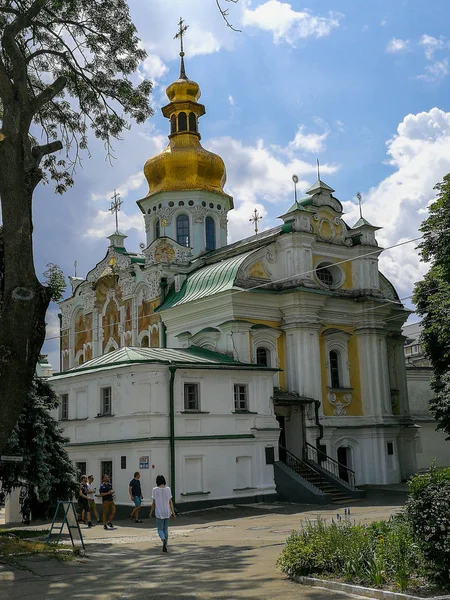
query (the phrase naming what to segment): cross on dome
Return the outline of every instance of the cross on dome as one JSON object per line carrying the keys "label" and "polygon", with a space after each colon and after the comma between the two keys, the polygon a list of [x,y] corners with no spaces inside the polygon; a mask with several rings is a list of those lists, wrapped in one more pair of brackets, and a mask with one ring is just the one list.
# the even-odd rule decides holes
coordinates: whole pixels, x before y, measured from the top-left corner
{"label": "cross on dome", "polygon": [[179,28],[178,31],[174,37],[174,39],[180,39],[180,54],[181,59],[180,66],[180,79],[188,79],[185,72],[184,61],[184,54],[185,56],[183,45],[183,37],[187,30],[190,25],[186,25],[184,20],[180,16],[180,20],[178,24]]}
{"label": "cross on dome", "polygon": [[119,232],[118,225],[118,213],[123,202],[122,201],[119,194],[114,189],[114,193],[111,198],[112,202],[109,211],[113,214],[115,214],[116,232]]}

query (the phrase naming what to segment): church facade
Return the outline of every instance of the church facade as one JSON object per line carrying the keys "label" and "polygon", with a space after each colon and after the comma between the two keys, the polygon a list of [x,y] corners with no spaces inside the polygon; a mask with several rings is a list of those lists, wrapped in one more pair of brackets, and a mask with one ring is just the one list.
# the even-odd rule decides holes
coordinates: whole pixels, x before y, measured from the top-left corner
{"label": "church facade", "polygon": [[[342,206],[333,189],[319,178],[302,196],[284,210],[276,227],[227,245],[227,215],[233,208],[233,200],[224,190],[226,172],[223,160],[200,145],[199,120],[204,113],[199,86],[185,75],[183,60],[179,79],[167,87],[168,104],[161,110],[171,125],[167,149],[145,162],[144,171],[149,187],[148,194],[137,202],[143,216],[147,242],[141,252],[127,251],[124,234],[114,231],[105,257],[83,278],[71,278],[72,294],[61,303],[61,373],[52,379],[58,393],[67,394],[68,412],[77,421],[77,389],[81,391],[86,423],[64,423],[71,436],[70,452],[77,460],[89,455],[95,463],[86,468],[92,472],[112,441],[139,445],[136,455],[144,451],[145,442],[159,443],[166,453],[165,465],[170,472],[170,452],[168,434],[170,390],[164,392],[166,408],[129,403],[121,390],[122,416],[130,424],[87,432],[88,421],[98,416],[100,382],[107,369],[117,377],[122,373],[151,385],[151,378],[170,380],[170,364],[161,357],[171,349],[188,354],[203,351],[233,367],[216,378],[209,366],[195,376],[207,386],[208,410],[198,409],[195,422],[176,435],[191,435],[190,446],[220,471],[222,478],[231,478],[226,491],[208,489],[211,498],[235,498],[236,470],[229,465],[241,456],[252,456],[252,466],[243,479],[262,494],[274,492],[272,463],[285,454],[336,463],[340,474],[353,473],[357,485],[396,483],[415,472],[415,428],[409,413],[402,327],[408,316],[392,284],[378,270],[377,228],[361,217],[352,227],[344,221]],[[232,444],[220,435],[254,435],[245,452],[234,452]],[[152,352],[150,361],[122,363],[124,348],[135,357],[138,350]],[[181,424],[186,391],[182,384],[173,413]],[[215,437],[215,450],[205,449],[200,437],[206,432]],[[143,410],[149,423],[145,432],[138,428]],[[165,376],[155,367],[159,348]],[[177,502],[187,501],[180,486]],[[242,370],[242,381],[230,374]],[[244,398],[251,388],[252,404]],[[165,425],[161,425],[160,414],[166,414]],[[224,463],[213,457],[228,456]],[[274,447],[273,455],[263,448]],[[236,410],[241,413],[226,421]]]}

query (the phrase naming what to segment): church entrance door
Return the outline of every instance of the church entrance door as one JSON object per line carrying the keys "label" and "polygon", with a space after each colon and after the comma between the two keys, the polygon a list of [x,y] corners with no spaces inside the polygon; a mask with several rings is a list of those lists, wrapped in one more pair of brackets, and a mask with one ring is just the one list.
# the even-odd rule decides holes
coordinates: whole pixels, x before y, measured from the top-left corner
{"label": "church entrance door", "polygon": [[348,473],[347,468],[352,469],[352,463],[351,448],[348,446],[340,446],[337,450],[337,460],[339,464],[339,477],[345,481],[348,481]]}

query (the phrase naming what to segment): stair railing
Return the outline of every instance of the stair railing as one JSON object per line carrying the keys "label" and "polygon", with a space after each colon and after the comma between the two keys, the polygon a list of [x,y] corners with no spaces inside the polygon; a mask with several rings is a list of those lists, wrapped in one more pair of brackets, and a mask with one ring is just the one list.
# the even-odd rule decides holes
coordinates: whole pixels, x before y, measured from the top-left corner
{"label": "stair railing", "polygon": [[345,465],[333,459],[323,452],[319,450],[314,446],[306,442],[303,451],[303,456],[304,460],[316,465],[337,479],[342,480],[350,489],[355,489],[355,472]]}
{"label": "stair railing", "polygon": [[309,464],[300,459],[285,448],[279,445],[279,458],[285,465],[308,481],[310,483],[320,490],[325,492],[327,482],[323,480],[323,475],[317,471]]}

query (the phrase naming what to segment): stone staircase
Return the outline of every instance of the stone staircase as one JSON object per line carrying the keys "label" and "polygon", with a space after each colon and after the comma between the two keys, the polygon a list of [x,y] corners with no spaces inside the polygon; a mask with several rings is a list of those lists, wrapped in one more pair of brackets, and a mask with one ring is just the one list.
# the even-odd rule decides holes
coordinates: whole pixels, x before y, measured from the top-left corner
{"label": "stone staircase", "polygon": [[[330,473],[327,473],[319,464],[315,465],[311,460],[302,460],[283,448],[280,448],[280,461],[283,466],[283,477],[281,477],[280,469],[278,469],[278,483],[276,478],[277,486],[281,495],[287,497],[296,497],[296,501],[302,496],[302,492],[297,487],[303,485],[305,500],[309,502],[315,498],[317,502],[322,504],[326,503],[345,504],[356,502],[359,498],[364,497],[364,493],[351,487],[348,482]],[[290,473],[293,480],[289,486],[288,477]],[[345,467],[340,465],[341,470]]]}

